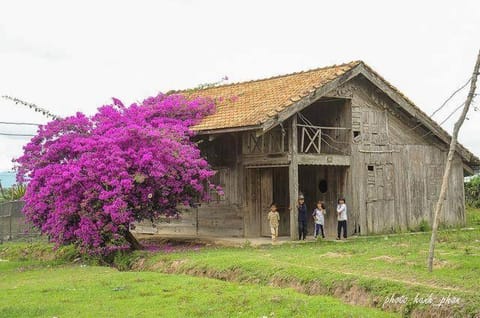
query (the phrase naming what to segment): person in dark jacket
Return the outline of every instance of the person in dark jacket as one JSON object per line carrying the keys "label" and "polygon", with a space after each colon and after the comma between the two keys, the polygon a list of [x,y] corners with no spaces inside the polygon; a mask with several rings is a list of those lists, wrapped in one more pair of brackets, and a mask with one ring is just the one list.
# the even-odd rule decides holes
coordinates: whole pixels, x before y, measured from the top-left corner
{"label": "person in dark jacket", "polygon": [[306,239],[307,231],[307,208],[304,201],[304,196],[300,193],[298,200],[298,207],[297,205],[298,213],[298,224],[299,236],[299,240],[304,240]]}

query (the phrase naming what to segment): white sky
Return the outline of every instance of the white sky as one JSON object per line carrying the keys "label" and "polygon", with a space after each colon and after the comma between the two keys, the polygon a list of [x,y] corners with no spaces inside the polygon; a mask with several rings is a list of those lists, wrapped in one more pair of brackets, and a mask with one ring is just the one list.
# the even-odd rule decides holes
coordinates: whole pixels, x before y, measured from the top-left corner
{"label": "white sky", "polygon": [[[98,106],[109,102],[113,95],[129,103],[163,91],[196,86],[201,83],[214,82],[226,75],[234,82],[258,78],[362,59],[393,84],[429,114],[470,77],[480,44],[480,1],[372,1],[193,1],[5,1],[0,1],[0,95],[8,94],[40,105],[63,117],[80,110],[91,115]],[[476,154],[480,154],[480,112],[471,111],[460,135],[460,141]],[[0,98],[0,121],[46,122],[40,115]],[[0,171],[12,168],[11,158],[21,154],[21,147],[28,139],[0,136]],[[466,89],[445,110],[433,118],[440,122],[466,97]],[[32,127],[0,125],[0,132],[32,133]],[[443,125],[450,132],[458,113]],[[475,106],[479,106],[478,97]]]}

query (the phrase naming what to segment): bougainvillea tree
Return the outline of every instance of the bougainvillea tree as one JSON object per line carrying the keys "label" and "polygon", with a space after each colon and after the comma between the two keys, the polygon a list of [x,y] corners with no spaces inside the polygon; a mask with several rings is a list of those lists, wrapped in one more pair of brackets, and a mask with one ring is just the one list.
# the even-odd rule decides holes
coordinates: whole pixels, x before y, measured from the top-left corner
{"label": "bougainvillea tree", "polygon": [[190,99],[180,95],[160,95],[148,98],[141,103],[126,107],[117,99],[113,99],[113,104],[100,107],[95,115],[90,117],[80,113],[70,117],[55,120],[39,128],[38,134],[24,147],[24,154],[17,160],[19,181],[29,180],[25,198],[24,212],[28,220],[57,244],[76,244],[85,252],[104,255],[116,250],[136,248],[138,244],[129,231],[129,226],[132,222],[164,216],[176,216],[178,204],[188,205],[197,200],[208,200],[210,189],[221,190],[208,181],[214,173],[192,140],[193,132],[189,128],[214,110],[214,101],[203,98]]}

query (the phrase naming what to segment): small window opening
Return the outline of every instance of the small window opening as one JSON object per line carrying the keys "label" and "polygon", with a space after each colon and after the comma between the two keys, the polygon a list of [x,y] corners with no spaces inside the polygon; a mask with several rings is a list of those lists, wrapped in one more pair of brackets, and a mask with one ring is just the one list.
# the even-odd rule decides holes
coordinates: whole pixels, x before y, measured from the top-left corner
{"label": "small window opening", "polygon": [[353,133],[353,142],[355,143],[359,143],[361,140],[361,134],[359,130],[354,130]]}
{"label": "small window opening", "polygon": [[374,166],[372,165],[368,165],[367,169],[368,167],[368,171],[374,171]]}
{"label": "small window opening", "polygon": [[326,180],[324,179],[319,182],[319,189],[321,193],[326,193],[328,190],[328,184]]}

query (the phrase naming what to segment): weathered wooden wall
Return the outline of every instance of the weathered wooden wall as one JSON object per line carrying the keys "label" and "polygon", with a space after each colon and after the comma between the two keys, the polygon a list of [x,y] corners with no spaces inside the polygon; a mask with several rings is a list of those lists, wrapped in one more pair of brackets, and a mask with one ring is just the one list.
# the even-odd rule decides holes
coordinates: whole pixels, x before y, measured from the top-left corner
{"label": "weathered wooden wall", "polygon": [[[353,135],[351,177],[352,196],[350,207],[351,214],[350,223],[354,222],[359,226],[362,234],[388,232],[400,230],[415,229],[422,220],[432,221],[434,205],[438,196],[446,155],[446,146],[415,123],[408,125],[408,120],[391,100],[364,79],[358,78],[344,85],[343,92],[347,92],[352,101],[352,123]],[[453,166],[448,195],[444,206],[442,222],[452,225],[464,223],[463,166],[461,160],[457,157]]]}
{"label": "weathered wooden wall", "polygon": [[244,236],[244,180],[244,170],[239,157],[241,141],[238,135],[223,135],[211,140],[204,140],[200,145],[203,154],[217,172],[213,180],[214,184],[218,184],[223,188],[225,195],[221,196],[212,191],[212,201],[208,203],[202,203],[196,208],[180,208],[181,213],[179,219],[167,219],[156,222],[145,221],[136,225],[136,232],[167,235],[190,236],[223,236],[240,237]]}

